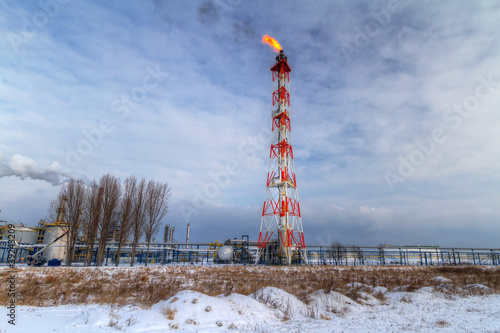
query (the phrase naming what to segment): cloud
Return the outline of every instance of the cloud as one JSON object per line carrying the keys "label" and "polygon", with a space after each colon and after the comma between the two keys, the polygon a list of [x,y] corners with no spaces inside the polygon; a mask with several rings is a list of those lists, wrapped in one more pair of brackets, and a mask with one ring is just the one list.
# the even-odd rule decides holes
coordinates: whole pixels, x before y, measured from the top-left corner
{"label": "cloud", "polygon": [[[291,67],[292,130],[296,171],[307,243],[328,232],[338,241],[369,245],[385,242],[425,243],[426,237],[440,243],[471,244],[469,222],[493,235],[492,221],[500,216],[491,203],[499,201],[500,165],[497,153],[500,93],[493,94],[455,128],[442,116],[474,94],[480,77],[499,76],[500,38],[497,32],[500,10],[494,3],[410,2],[390,17],[390,21],[347,61],[339,45],[343,42],[354,43],[359,33],[377,22],[373,14],[388,10],[389,1],[335,2],[287,2],[257,0],[250,2],[228,1],[181,2],[147,1],[118,5],[112,2],[67,2],[16,55],[6,39],[2,39],[0,94],[0,149],[12,158],[1,163],[0,195],[22,203],[28,191],[37,192],[38,203],[51,200],[55,190],[46,187],[82,173],[96,179],[109,172],[123,178],[130,175],[169,182],[173,189],[172,202],[192,202],[196,193],[215,181],[211,175],[222,172],[232,160],[242,162],[242,168],[193,220],[208,238],[230,237],[231,233],[258,231],[266,177],[270,142],[252,150],[252,159],[241,153],[240,146],[270,127],[271,96],[273,87],[269,69],[276,55],[259,41],[263,33],[273,36],[283,45]],[[446,129],[447,141],[436,146],[431,155],[391,192],[383,174],[397,171],[400,156],[408,160],[421,141],[431,138],[434,128]],[[112,104],[142,85],[146,66],[157,66],[170,74],[133,109],[125,120],[113,111]],[[1,35],[22,31],[24,18],[32,19],[41,6],[0,1],[2,15]],[[105,118],[115,125],[72,171],[64,167],[69,147],[75,150]],[[20,204],[11,204],[1,212],[13,220],[33,219]],[[183,218],[174,214],[176,203],[167,217],[182,228]],[[478,234],[474,244],[494,243],[489,236]]]}

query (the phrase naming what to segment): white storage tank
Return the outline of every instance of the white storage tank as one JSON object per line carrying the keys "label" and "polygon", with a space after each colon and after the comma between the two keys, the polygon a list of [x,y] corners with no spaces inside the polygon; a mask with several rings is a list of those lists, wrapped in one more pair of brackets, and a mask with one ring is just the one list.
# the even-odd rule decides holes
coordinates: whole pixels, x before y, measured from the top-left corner
{"label": "white storage tank", "polygon": [[218,251],[217,254],[219,260],[226,261],[231,261],[233,257],[233,247],[231,246],[221,246]]}
{"label": "white storage tank", "polygon": [[[52,245],[45,249],[41,256],[49,260],[54,259],[64,260],[66,255],[67,236],[64,236]],[[66,230],[62,227],[57,225],[50,225],[46,227],[44,237],[43,244],[49,244],[54,241],[57,237],[61,236]]]}
{"label": "white storage tank", "polygon": [[[12,229],[14,229],[14,237],[17,242],[27,244],[37,244],[38,232],[36,229],[20,226],[16,226]],[[4,229],[4,233],[2,236],[3,241],[8,239],[7,233],[7,229]]]}

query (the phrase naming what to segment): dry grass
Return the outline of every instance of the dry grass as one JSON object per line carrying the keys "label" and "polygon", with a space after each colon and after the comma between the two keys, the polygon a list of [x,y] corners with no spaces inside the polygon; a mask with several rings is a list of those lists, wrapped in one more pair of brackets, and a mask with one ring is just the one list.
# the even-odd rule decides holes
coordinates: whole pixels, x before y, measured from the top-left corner
{"label": "dry grass", "polygon": [[[47,306],[66,304],[88,304],[92,303],[105,304],[150,306],[175,295],[178,291],[188,289],[198,291],[212,296],[222,294],[238,293],[248,295],[263,287],[278,287],[302,299],[312,292],[321,289],[338,291],[352,297],[357,297],[357,293],[365,290],[346,288],[347,284],[355,282],[371,286],[382,286],[391,290],[414,291],[425,286],[431,286],[444,293],[452,294],[475,295],[490,293],[500,293],[500,268],[473,266],[439,267],[418,267],[396,266],[375,267],[361,266],[354,267],[310,266],[276,267],[254,266],[214,266],[210,267],[166,266],[164,267],[139,267],[97,268],[67,267],[20,268],[16,274],[17,304],[22,305]],[[450,279],[451,283],[443,284],[430,279],[440,276]],[[0,302],[4,305],[8,303],[7,293],[0,293]],[[0,269],[0,280],[5,281],[8,269]],[[488,289],[466,287],[472,284],[481,284],[490,288]],[[375,297],[384,302],[383,294],[375,293]]]}
{"label": "dry grass", "polygon": [[439,320],[441,321],[436,322],[436,326],[440,328],[442,328],[450,326],[450,325],[447,321],[443,320]]}
{"label": "dry grass", "polygon": [[378,291],[374,293],[373,293],[372,297],[373,296],[381,302],[382,304],[386,302],[386,298],[385,294],[380,291]]}
{"label": "dry grass", "polygon": [[169,305],[170,306],[162,306],[160,310],[163,315],[168,319],[170,320],[174,320],[175,318],[175,314],[177,313],[177,309],[176,309]]}

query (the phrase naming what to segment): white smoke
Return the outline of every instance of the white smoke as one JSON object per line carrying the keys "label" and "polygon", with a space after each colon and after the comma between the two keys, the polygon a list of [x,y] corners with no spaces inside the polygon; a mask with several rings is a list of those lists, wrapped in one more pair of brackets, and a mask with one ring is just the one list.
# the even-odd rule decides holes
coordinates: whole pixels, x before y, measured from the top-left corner
{"label": "white smoke", "polygon": [[14,176],[24,180],[25,179],[30,179],[47,181],[54,186],[60,185],[72,178],[84,178],[85,181],[87,177],[77,176],[64,170],[58,162],[54,162],[48,166],[44,167],[39,167],[37,163],[31,158],[18,154],[13,155],[9,160],[3,160],[3,153],[0,152],[0,177]]}

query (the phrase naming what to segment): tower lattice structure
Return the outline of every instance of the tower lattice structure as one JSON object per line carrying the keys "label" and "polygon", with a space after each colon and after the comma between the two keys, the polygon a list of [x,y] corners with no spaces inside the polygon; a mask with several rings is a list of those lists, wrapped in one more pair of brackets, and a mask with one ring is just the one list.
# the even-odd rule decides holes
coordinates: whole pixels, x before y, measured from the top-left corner
{"label": "tower lattice structure", "polygon": [[256,260],[257,264],[266,252],[266,257],[270,255],[270,240],[277,238],[277,242],[271,242],[277,246],[272,253],[275,262],[283,264],[290,264],[295,261],[307,262],[300,206],[298,197],[297,186],[293,155],[291,129],[290,110],[289,77],[291,69],[287,62],[287,58],[282,49],[276,59],[276,63],[271,68],[273,81],[275,82],[275,89],[272,96],[272,136],[270,150],[270,159],[266,185],[266,198],[263,205],[262,217],[258,243],[258,251]]}

